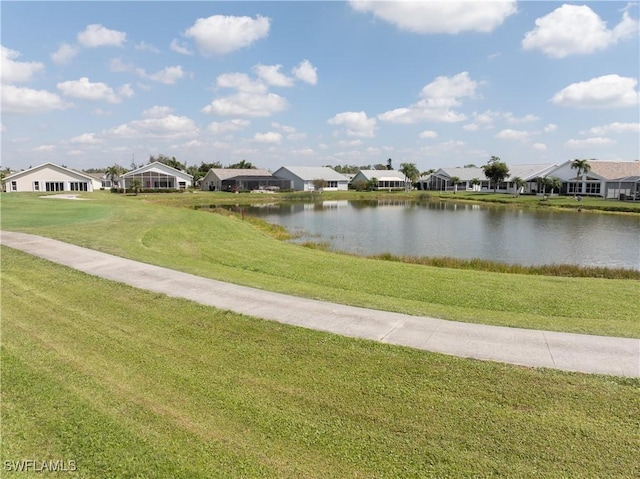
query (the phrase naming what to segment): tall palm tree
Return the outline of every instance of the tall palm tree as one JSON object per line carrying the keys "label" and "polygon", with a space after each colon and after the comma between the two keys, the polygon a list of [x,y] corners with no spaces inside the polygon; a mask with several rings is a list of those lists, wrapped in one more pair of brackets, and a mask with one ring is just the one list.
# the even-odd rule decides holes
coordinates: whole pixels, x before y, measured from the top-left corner
{"label": "tall palm tree", "polygon": [[[571,164],[571,169],[575,169],[577,171],[576,180],[576,185],[581,179],[583,174],[588,173],[591,169],[590,165],[586,159],[578,160],[580,159],[574,159]],[[582,190],[582,188],[579,189]]]}
{"label": "tall palm tree", "polygon": [[513,180],[515,192],[515,196],[518,197],[520,193],[520,191],[526,184],[526,182],[520,177],[515,177]]}
{"label": "tall palm tree", "polygon": [[402,163],[400,170],[405,176],[405,190],[406,188],[406,179],[408,179],[411,185],[419,178],[420,174],[419,170],[414,163]]}
{"label": "tall palm tree", "polygon": [[107,168],[105,172],[107,177],[115,187],[119,187],[119,179],[120,175],[125,171],[120,165],[115,164]]}
{"label": "tall palm tree", "polygon": [[458,193],[457,192],[457,186],[461,181],[459,177],[455,176],[454,176],[450,178],[450,180],[454,187],[454,194]]}

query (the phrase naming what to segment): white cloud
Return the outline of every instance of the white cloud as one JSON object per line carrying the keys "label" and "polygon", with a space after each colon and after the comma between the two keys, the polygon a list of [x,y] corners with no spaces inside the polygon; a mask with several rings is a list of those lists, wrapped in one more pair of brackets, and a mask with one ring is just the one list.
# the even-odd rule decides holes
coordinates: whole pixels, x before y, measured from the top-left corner
{"label": "white cloud", "polygon": [[318,80],[317,73],[317,68],[312,65],[309,61],[305,59],[298,66],[293,68],[292,72],[296,78],[302,81],[312,85],[316,85]]}
{"label": "white cloud", "polygon": [[503,139],[521,141],[526,141],[530,137],[530,133],[525,131],[509,129],[503,129],[494,136],[499,139]]}
{"label": "white cloud", "polygon": [[33,76],[37,73],[44,70],[45,68],[43,63],[35,62],[18,62],[13,60],[22,56],[19,52],[0,46],[0,75],[3,84],[18,82],[26,82],[31,81]]}
{"label": "white cloud", "polygon": [[146,118],[163,118],[173,113],[173,108],[166,106],[157,106],[157,105],[143,111],[143,116]]}
{"label": "white cloud", "polygon": [[180,43],[177,39],[173,39],[171,42],[170,47],[171,50],[181,54],[188,55],[193,55],[193,53],[188,47],[185,43]]}
{"label": "white cloud", "polygon": [[92,24],[87,26],[85,30],[77,34],[78,43],[87,48],[92,48],[104,46],[113,46],[122,47],[126,39],[126,33],[114,30],[111,30],[99,24]]}
{"label": "white cloud", "polygon": [[591,128],[589,131],[590,134],[595,135],[603,135],[609,133],[640,133],[640,123],[628,123],[614,122],[607,125],[603,125]]}
{"label": "white cloud", "polygon": [[75,137],[70,140],[71,143],[78,144],[97,144],[101,142],[102,141],[96,138],[94,133],[86,133]]}
{"label": "white cloud", "polygon": [[184,116],[177,116],[172,114],[161,118],[148,118],[141,120],[136,120],[126,124],[123,124],[104,133],[112,137],[129,138],[136,138],[171,139],[187,137],[191,137],[198,134],[198,129],[192,119]]}
{"label": "white cloud", "polygon": [[593,137],[585,139],[571,139],[566,142],[565,145],[571,148],[587,148],[596,147],[607,146],[615,144],[615,141],[609,138],[603,137]]}
{"label": "white cloud", "polygon": [[133,97],[135,93],[130,84],[126,84],[121,86],[118,90],[118,94],[121,99]]}
{"label": "white cloud", "polygon": [[465,125],[461,128],[466,131],[470,131],[474,132],[478,130],[480,128],[479,125],[475,124],[476,123],[472,123],[470,124]]}
{"label": "white cloud", "polygon": [[140,42],[134,46],[135,49],[141,51],[147,51],[153,53],[160,53],[160,50],[153,45],[148,43],[144,41]]}
{"label": "white cloud", "polygon": [[622,77],[616,74],[612,74],[594,78],[585,82],[573,83],[554,95],[551,101],[556,105],[579,108],[617,108],[634,106],[638,105],[640,97],[639,92],[635,89],[637,82],[636,78]]}
{"label": "white cloud", "polygon": [[[79,99],[95,101],[106,101],[110,103],[120,103],[123,97],[115,93],[111,87],[101,82],[92,83],[87,77],[83,77],[78,80],[62,82],[56,85],[59,90],[66,96]],[[131,96],[132,92],[129,85],[125,85],[121,91],[127,96]]]}
{"label": "white cloud", "polygon": [[419,134],[419,138],[422,139],[428,139],[437,138],[438,136],[437,132],[428,130],[425,130]]}
{"label": "white cloud", "polygon": [[183,34],[188,38],[193,38],[200,52],[205,56],[216,55],[223,55],[250,45],[256,41],[267,36],[270,28],[270,19],[259,15],[255,19],[245,16],[241,17],[233,16],[214,15],[207,18],[200,18]]}
{"label": "white cloud", "polygon": [[254,141],[261,143],[276,144],[280,144],[282,139],[282,134],[275,132],[269,132],[265,133],[256,133],[254,136]]}
{"label": "white cloud", "polygon": [[152,74],[147,74],[145,70],[140,68],[136,69],[136,73],[142,78],[148,79],[157,82],[165,84],[175,84],[177,81],[185,76],[185,74],[181,66],[174,66],[170,67],[165,67],[164,69]]}
{"label": "white cloud", "polygon": [[517,11],[515,0],[486,2],[482,1],[471,2],[451,1],[444,2],[426,1],[388,1],[366,0],[349,0],[353,9],[363,12],[371,12],[377,17],[389,22],[401,29],[422,34],[445,33],[455,34],[466,31],[490,32],[503,23],[506,18]]}
{"label": "white cloud", "polygon": [[208,130],[215,134],[221,134],[228,133],[241,130],[247,128],[250,124],[250,120],[238,119],[235,119],[222,122],[214,122],[209,125]]}
{"label": "white cloud", "polygon": [[241,92],[254,93],[267,93],[267,87],[261,82],[250,79],[249,76],[243,73],[225,73],[217,77],[216,83],[216,87],[221,88],[234,88]]}
{"label": "white cloud", "polygon": [[73,58],[78,54],[79,50],[78,46],[71,45],[67,43],[63,43],[58,50],[50,55],[51,60],[56,64],[61,65],[65,65],[70,63]]}
{"label": "white cloud", "polygon": [[552,132],[557,130],[557,125],[552,123],[548,123],[544,128],[544,132],[547,133]]}
{"label": "white cloud", "polygon": [[286,109],[288,105],[287,99],[273,93],[254,93],[241,91],[237,93],[226,97],[215,99],[201,110],[204,113],[226,116],[266,117]]}
{"label": "white cloud", "polygon": [[290,87],[294,85],[294,80],[288,77],[280,72],[281,65],[266,65],[258,64],[253,67],[253,70],[259,78],[269,85],[283,87]]}
{"label": "white cloud", "polygon": [[296,130],[294,127],[286,125],[282,125],[282,124],[275,122],[271,122],[271,127],[282,131],[287,134],[292,134],[296,132]]}
{"label": "white cloud", "polygon": [[605,49],[621,40],[632,38],[638,30],[638,21],[630,18],[628,12],[624,12],[621,22],[614,29],[608,29],[605,22],[588,6],[583,6],[565,4],[543,17],[536,19],[536,28],[525,34],[522,45],[525,50],[540,50],[549,57],[556,58],[563,58],[570,55],[583,54],[588,54]]}
{"label": "white cloud", "polygon": [[55,145],[42,145],[33,149],[33,151],[38,152],[50,152],[55,150]]}
{"label": "white cloud", "polygon": [[364,111],[354,112],[349,111],[340,113],[329,119],[327,123],[334,125],[343,125],[346,129],[347,136],[366,137],[373,137],[376,129],[376,118],[368,118]]}
{"label": "white cloud", "polygon": [[11,85],[4,85],[0,88],[2,109],[3,112],[22,113],[44,113],[53,110],[64,109],[72,106],[65,102],[56,94],[43,90],[37,90],[26,88],[22,88]]}
{"label": "white cloud", "polygon": [[516,124],[532,122],[539,120],[540,118],[535,115],[531,114],[528,114],[522,117],[514,117],[511,112],[507,112],[506,114],[505,112],[505,117],[508,122],[512,124]]}
{"label": "white cloud", "polygon": [[545,152],[547,151],[547,147],[545,144],[541,143],[534,143],[532,146],[533,149],[538,151]]}
{"label": "white cloud", "polygon": [[134,70],[134,65],[125,63],[121,58],[117,57],[110,60],[109,64],[109,68],[111,72],[129,72]]}
{"label": "white cloud", "polygon": [[465,120],[467,116],[452,109],[461,105],[460,99],[465,97],[474,98],[478,83],[470,79],[468,72],[462,72],[451,77],[440,76],[423,88],[420,95],[421,99],[416,103],[408,107],[394,109],[378,115],[379,120],[409,124],[425,120],[451,123]]}

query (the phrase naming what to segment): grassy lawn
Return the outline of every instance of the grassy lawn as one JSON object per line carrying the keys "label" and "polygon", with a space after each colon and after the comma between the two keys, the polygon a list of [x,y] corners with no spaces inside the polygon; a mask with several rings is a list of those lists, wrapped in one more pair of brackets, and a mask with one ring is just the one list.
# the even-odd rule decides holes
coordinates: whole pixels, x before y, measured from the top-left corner
{"label": "grassy lawn", "polygon": [[[306,330],[230,313],[103,280],[3,247],[1,264],[2,336],[2,461],[26,459],[75,461],[78,477],[154,477],[158,478],[265,477],[582,477],[639,477],[640,421],[640,381],[518,367],[457,358]],[[202,214],[200,223],[214,222],[217,228],[243,229],[243,225]],[[156,244],[142,226],[143,239],[134,252]],[[88,215],[97,231],[109,232],[107,225]],[[200,247],[198,242],[184,245],[184,250]],[[63,473],[46,477],[68,477]],[[50,230],[60,235],[53,223]]]}
{"label": "grassy lawn", "polygon": [[2,228],[35,233],[106,252],[212,278],[285,293],[365,307],[472,322],[539,329],[630,337],[640,337],[640,322],[635,314],[640,288],[639,281],[591,278],[566,278],[453,269],[366,259],[311,249],[277,240],[253,226],[251,222],[195,210],[150,203],[149,199],[184,203],[185,199],[202,204],[231,196],[202,193],[129,197],[95,192],[89,201],[41,199],[31,195],[6,194],[2,196]]}

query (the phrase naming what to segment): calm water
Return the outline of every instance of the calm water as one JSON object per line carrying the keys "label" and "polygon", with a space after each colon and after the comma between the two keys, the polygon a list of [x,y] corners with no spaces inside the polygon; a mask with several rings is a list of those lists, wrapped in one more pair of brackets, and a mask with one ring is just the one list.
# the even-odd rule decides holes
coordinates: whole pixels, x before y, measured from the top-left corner
{"label": "calm water", "polygon": [[332,249],[363,255],[389,253],[400,255],[440,257],[447,256],[466,259],[479,258],[514,264],[535,265],[556,263],[640,269],[640,218],[636,216],[597,214],[585,212],[537,211],[433,201],[425,202],[389,201],[345,201],[281,204],[256,207],[245,207],[246,214],[257,216],[303,235],[297,241],[328,242]]}

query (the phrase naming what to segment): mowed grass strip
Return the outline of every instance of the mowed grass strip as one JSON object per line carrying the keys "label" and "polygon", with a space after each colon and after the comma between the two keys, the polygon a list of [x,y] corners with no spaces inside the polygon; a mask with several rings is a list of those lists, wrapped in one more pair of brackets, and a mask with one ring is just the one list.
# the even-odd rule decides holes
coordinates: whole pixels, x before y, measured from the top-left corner
{"label": "mowed grass strip", "polygon": [[[256,228],[251,222],[201,211],[146,203],[144,198],[94,193],[92,201],[45,200],[30,196],[6,195],[2,197],[2,228],[40,234],[94,249],[211,278],[280,292],[364,307],[464,321],[506,326],[627,337],[640,337],[640,322],[635,313],[640,292],[640,281],[593,278],[571,278],[513,274],[445,268],[368,259],[323,251],[283,242]],[[50,221],[60,202],[66,203],[69,224]],[[210,200],[209,196],[202,194],[202,201]],[[91,218],[79,223],[77,217]]]}
{"label": "mowed grass strip", "polygon": [[61,459],[76,461],[79,477],[486,477],[639,477],[637,453],[640,446],[639,380],[539,370],[457,358],[296,328],[227,312],[109,282],[2,247],[2,460]]}

